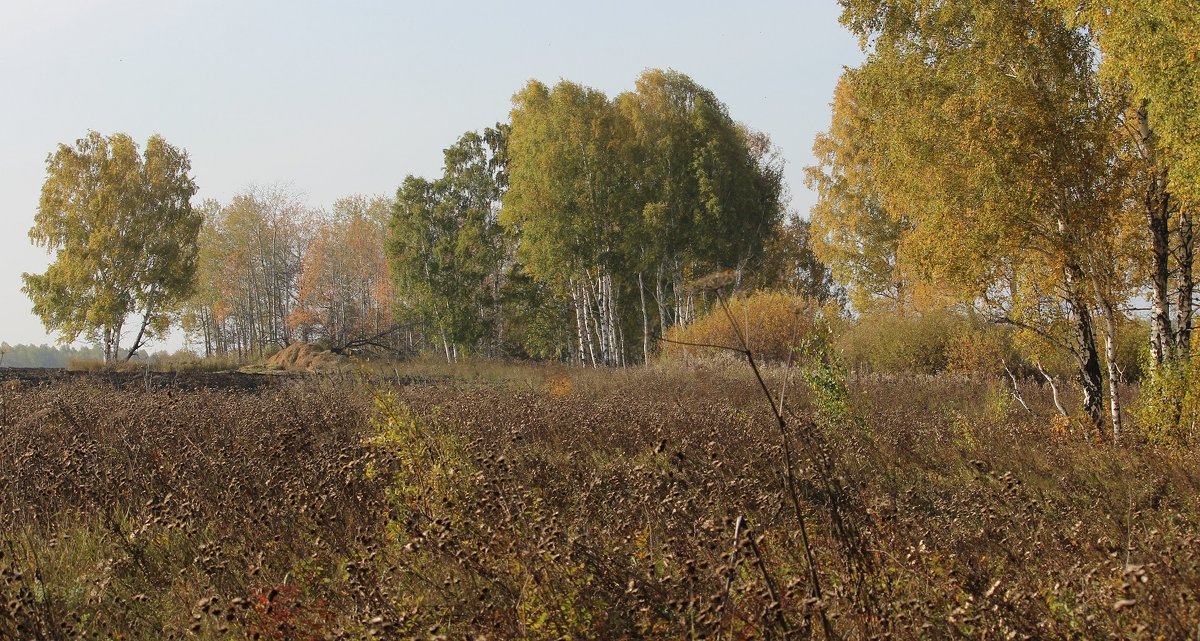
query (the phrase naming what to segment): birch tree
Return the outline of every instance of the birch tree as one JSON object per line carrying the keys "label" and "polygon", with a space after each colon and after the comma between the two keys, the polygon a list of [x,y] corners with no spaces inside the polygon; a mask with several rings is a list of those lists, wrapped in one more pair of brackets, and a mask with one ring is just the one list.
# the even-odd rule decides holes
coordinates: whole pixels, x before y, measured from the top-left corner
{"label": "birch tree", "polygon": [[383,345],[392,326],[392,283],[385,254],[387,226],[392,206],[390,199],[352,196],[336,200],[329,215],[316,220],[316,226],[301,262],[296,306],[289,316],[289,323],[299,334],[302,340],[323,339],[330,342],[334,348],[371,344]]}
{"label": "birch tree", "polygon": [[[1097,429],[1104,418],[1102,380],[1095,319],[1097,289],[1088,266],[1097,241],[1114,230],[1113,152],[1110,135],[1115,106],[1105,99],[1094,74],[1095,60],[1086,34],[1065,24],[1059,12],[1034,1],[1006,2],[978,0],[843,0],[843,21],[860,38],[869,55],[867,62],[842,77],[853,103],[866,114],[863,141],[873,190],[881,196],[883,209],[893,216],[904,215],[911,226],[901,237],[901,255],[910,256],[922,279],[937,283],[955,297],[985,306],[994,319],[1021,326],[1070,352],[1076,362],[1084,412]],[[1060,323],[1070,330],[1064,335],[1055,331]]]}
{"label": "birch tree", "polygon": [[1189,356],[1194,313],[1196,233],[1193,212],[1200,199],[1200,96],[1200,3],[1195,0],[1056,0],[1052,4],[1063,8],[1068,17],[1086,26],[1101,52],[1099,68],[1116,89],[1126,92],[1128,107],[1119,124],[1131,142],[1131,155],[1141,162],[1139,198],[1146,226],[1145,252],[1148,256],[1151,311],[1151,358],[1153,366],[1175,357],[1185,360]]}
{"label": "birch tree", "polygon": [[194,309],[191,316],[206,321],[203,325],[192,325],[205,333],[208,346],[216,353],[237,355],[241,358],[264,355],[271,349],[284,347],[297,338],[293,314],[298,304],[301,267],[314,227],[314,216],[301,202],[298,195],[284,187],[250,188],[236,195],[229,203],[210,213],[201,233],[200,270],[205,276],[199,300],[208,309]]}
{"label": "birch tree", "polygon": [[203,217],[190,206],[196,190],[186,152],[169,145],[160,135],[151,136],[142,152],[130,136],[119,133],[106,137],[93,131],[72,146],[62,145],[46,159],[47,174],[30,238],[56,256],[44,274],[23,274],[24,290],[48,331],[57,332],[61,342],[69,343],[82,336],[102,345],[106,362],[119,358],[125,325],[130,316],[138,316],[133,340],[126,349],[128,359],[148,340],[168,332],[172,314],[192,291],[196,266],[197,236]]}
{"label": "birch tree", "polygon": [[425,329],[444,352],[447,360],[454,360],[461,351],[481,351],[493,348],[497,322],[497,311],[505,254],[503,239],[497,220],[498,204],[503,182],[500,163],[496,162],[504,134],[490,129],[483,134],[470,131],[445,151],[443,176],[433,181],[409,175],[398,191],[389,224],[388,257],[392,267],[398,308]]}
{"label": "birch tree", "polygon": [[519,236],[517,255],[533,277],[546,281],[571,299],[575,311],[576,359],[594,365],[619,365],[625,357],[618,284],[613,279],[623,272],[622,232],[633,228],[632,171],[627,125],[602,92],[563,80],[552,89],[534,80],[514,97],[508,152],[510,185],[504,196],[500,222]]}

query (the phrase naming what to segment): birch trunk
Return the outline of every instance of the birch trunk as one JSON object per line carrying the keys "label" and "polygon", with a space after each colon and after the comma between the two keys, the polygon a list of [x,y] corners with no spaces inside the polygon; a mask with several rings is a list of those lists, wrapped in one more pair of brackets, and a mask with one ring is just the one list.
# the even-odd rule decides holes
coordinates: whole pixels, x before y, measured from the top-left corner
{"label": "birch trunk", "polygon": [[[587,319],[590,324],[590,329],[594,335],[600,364],[608,365],[608,355],[606,352],[604,342],[604,336],[601,325],[602,320],[594,307],[597,303],[593,301],[596,297],[592,291],[592,285],[590,278],[585,280],[584,299],[585,297],[585,314]],[[593,367],[597,365],[595,355],[593,358]]]}
{"label": "birch trunk", "polygon": [[1111,303],[1105,302],[1104,307],[1106,324],[1105,347],[1106,364],[1109,382],[1110,409],[1113,443],[1119,443],[1123,431],[1120,402],[1118,391],[1120,373],[1117,363],[1115,340],[1116,336],[1115,308]]}
{"label": "birch trunk", "polygon": [[596,349],[594,343],[591,321],[590,306],[590,301],[588,295],[588,286],[585,278],[583,282],[579,287],[579,304],[583,343],[586,347],[586,353],[592,367],[597,367],[596,356]]}
{"label": "birch trunk", "polygon": [[[1171,327],[1169,304],[1169,222],[1170,199],[1166,183],[1167,177],[1165,171],[1156,171],[1151,177],[1145,196],[1145,204],[1150,241],[1151,265],[1150,317],[1151,327],[1150,341],[1151,367],[1160,366],[1174,351],[1175,336]],[[1137,111],[1141,142],[1146,154],[1146,158],[1152,166],[1156,164],[1155,153],[1145,105]]]}
{"label": "birch trunk", "polygon": [[585,340],[586,328],[586,324],[583,313],[583,308],[578,284],[571,280],[571,293],[576,319],[576,326],[579,351],[579,364],[583,365],[587,363],[588,355],[587,341]]}
{"label": "birch trunk", "polygon": [[1077,290],[1078,274],[1074,273],[1076,269],[1068,267],[1067,284],[1070,293],[1068,303],[1073,309],[1075,316],[1074,330],[1076,345],[1075,356],[1078,368],[1079,382],[1083,397],[1082,402],[1084,411],[1095,430],[1100,431],[1104,423],[1102,376],[1091,311],[1085,299]]}
{"label": "birch trunk", "polygon": [[603,365],[608,366],[611,360],[608,330],[607,303],[603,288],[603,276],[598,275],[594,282],[589,278],[588,283],[589,306],[589,312],[593,312],[592,317],[600,353],[600,360]]}
{"label": "birch trunk", "polygon": [[639,271],[638,276],[639,294],[641,306],[641,311],[643,319],[643,364],[648,363],[649,359],[649,341],[648,328],[649,324],[645,296],[645,291],[642,272]]}
{"label": "birch trunk", "polygon": [[608,336],[608,349],[610,357],[610,366],[622,366],[622,354],[623,348],[619,329],[617,300],[613,290],[612,275],[605,272],[603,279],[603,290],[605,295],[606,323],[606,329]]}
{"label": "birch trunk", "polygon": [[667,296],[664,284],[662,265],[660,264],[657,270],[655,286],[656,288],[656,303],[658,307],[660,328],[660,335],[664,337],[666,336],[669,323],[669,307],[667,304]]}
{"label": "birch trunk", "polygon": [[1178,272],[1176,294],[1174,356],[1185,359],[1189,357],[1192,327],[1194,282],[1193,269],[1195,244],[1193,224],[1190,214],[1185,208],[1180,213],[1178,230],[1179,242],[1177,260]]}

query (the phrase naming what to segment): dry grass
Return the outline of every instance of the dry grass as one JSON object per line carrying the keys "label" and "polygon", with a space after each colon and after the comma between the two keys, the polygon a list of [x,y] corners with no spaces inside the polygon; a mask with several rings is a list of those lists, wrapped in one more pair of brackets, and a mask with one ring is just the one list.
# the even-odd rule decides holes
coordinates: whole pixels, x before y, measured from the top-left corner
{"label": "dry grass", "polygon": [[264,364],[264,368],[292,372],[315,372],[337,368],[342,360],[331,351],[315,344],[302,342],[296,342],[280,350],[268,358]]}
{"label": "dry grass", "polygon": [[[315,378],[244,390],[127,389],[98,383],[5,384],[0,395],[0,638],[263,639],[386,638],[825,638],[1186,638],[1200,622],[1200,463],[1190,452],[1081,443],[1053,426],[1046,391],[1024,389],[1032,414],[1013,404],[1000,384],[945,377],[851,383],[848,408],[795,386],[790,398],[798,498],[814,557],[808,560],[782,480],[779,433],[754,381],[743,369],[705,369],[662,368],[622,372],[581,372],[556,368],[512,369],[469,381],[401,386]],[[766,377],[776,389],[784,373],[776,369]]]}

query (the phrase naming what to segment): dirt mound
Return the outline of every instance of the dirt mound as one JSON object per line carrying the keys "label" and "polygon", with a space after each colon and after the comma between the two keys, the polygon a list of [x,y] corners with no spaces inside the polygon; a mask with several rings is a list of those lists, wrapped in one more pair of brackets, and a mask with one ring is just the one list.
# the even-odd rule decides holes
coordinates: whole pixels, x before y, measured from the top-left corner
{"label": "dirt mound", "polygon": [[334,368],[339,364],[341,358],[329,350],[312,343],[297,342],[288,346],[271,356],[265,363],[266,368],[291,372],[300,371],[312,372]]}

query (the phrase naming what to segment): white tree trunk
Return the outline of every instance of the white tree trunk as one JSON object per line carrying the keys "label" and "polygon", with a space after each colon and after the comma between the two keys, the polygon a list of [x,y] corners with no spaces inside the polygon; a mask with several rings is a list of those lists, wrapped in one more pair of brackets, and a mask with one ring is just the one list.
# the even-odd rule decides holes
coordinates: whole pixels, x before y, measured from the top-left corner
{"label": "white tree trunk", "polygon": [[645,291],[642,273],[639,271],[638,276],[639,294],[641,306],[641,311],[643,319],[643,363],[649,363],[649,341],[648,330],[649,324],[646,305],[645,295]]}
{"label": "white tree trunk", "polygon": [[1114,310],[1112,304],[1105,304],[1106,331],[1105,336],[1105,351],[1109,388],[1111,421],[1113,442],[1119,443],[1122,433],[1122,422],[1120,402],[1118,391],[1120,376],[1120,372],[1117,364],[1115,343],[1116,337],[1116,325],[1114,317]]}

